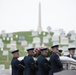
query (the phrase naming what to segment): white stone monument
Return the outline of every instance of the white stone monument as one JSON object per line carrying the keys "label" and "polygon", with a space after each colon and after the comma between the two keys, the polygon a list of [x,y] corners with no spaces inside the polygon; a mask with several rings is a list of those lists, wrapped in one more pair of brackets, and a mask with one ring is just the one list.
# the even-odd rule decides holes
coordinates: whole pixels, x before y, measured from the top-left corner
{"label": "white stone monument", "polygon": [[4,64],[0,64],[0,75],[3,69],[4,71],[5,69],[5,65]]}
{"label": "white stone monument", "polygon": [[22,41],[21,44],[21,46],[25,46],[23,47],[27,46],[27,41]]}
{"label": "white stone monument", "polygon": [[55,41],[59,42],[59,36],[57,35],[53,35],[52,38],[53,43],[54,41],[57,42]]}
{"label": "white stone monument", "polygon": [[11,51],[18,49],[16,47],[16,41],[11,41],[10,45],[11,43]]}
{"label": "white stone monument", "polygon": [[71,40],[75,41],[76,39],[76,35],[71,35],[70,40]]}
{"label": "white stone monument", "polygon": [[33,44],[39,44],[41,42],[39,37],[34,37],[33,40]]}
{"label": "white stone monument", "polygon": [[9,56],[8,58],[9,53],[8,50],[4,50],[3,52],[3,56],[6,56],[7,57],[7,61],[9,61]]}
{"label": "white stone monument", "polygon": [[43,37],[43,43],[47,43],[48,44],[49,43],[49,39],[47,37]]}
{"label": "white stone monument", "polygon": [[9,33],[8,36],[9,38],[13,38],[13,33]]}
{"label": "white stone monument", "polygon": [[17,42],[22,43],[20,42],[25,41],[25,36],[19,36],[19,41]]}
{"label": "white stone monument", "polygon": [[1,51],[3,51],[4,45],[3,41],[2,43],[1,41],[0,44]]}
{"label": "white stone monument", "polygon": [[35,44],[35,48],[37,48],[41,47],[40,44]]}
{"label": "white stone monument", "polygon": [[60,40],[60,44],[63,45],[68,45],[69,43],[69,39],[66,37],[62,37]]}
{"label": "white stone monument", "polygon": [[6,33],[5,30],[3,30],[2,29],[1,34],[4,39],[6,37]]}
{"label": "white stone monument", "polygon": [[32,31],[32,35],[33,37],[38,36],[38,32],[36,31]]}
{"label": "white stone monument", "polygon": [[11,44],[7,44],[7,48],[11,48]]}

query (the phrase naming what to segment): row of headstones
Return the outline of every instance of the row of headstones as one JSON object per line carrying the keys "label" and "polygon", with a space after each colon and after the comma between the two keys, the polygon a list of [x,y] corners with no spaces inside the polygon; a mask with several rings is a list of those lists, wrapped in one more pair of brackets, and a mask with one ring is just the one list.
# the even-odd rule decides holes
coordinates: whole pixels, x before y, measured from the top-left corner
{"label": "row of headstones", "polygon": [[[50,38],[48,37],[43,37],[43,39],[42,43],[46,44],[50,44],[49,43],[50,40],[53,42],[59,42],[59,37],[55,36],[53,36],[52,39],[48,39]],[[69,43],[69,39],[66,37],[61,37],[60,40],[60,44],[63,45],[68,45]],[[41,39],[38,37],[34,37],[32,43],[35,44],[40,44],[41,43]],[[25,40],[19,40],[19,42],[20,42],[22,46],[27,46],[28,42]],[[0,39],[0,48],[3,48],[4,46],[4,42],[3,44],[2,39]],[[11,45],[7,44],[7,48],[9,48],[9,46]],[[76,40],[73,42],[76,43]],[[16,43],[11,43],[14,44]],[[14,42],[16,42],[15,40]],[[12,40],[12,42],[13,42],[13,41]]]}
{"label": "row of headstones", "polygon": [[[27,46],[31,46],[32,47],[34,43],[35,47],[45,46],[43,45],[45,44],[49,44],[49,42],[51,39],[50,39],[46,37],[43,38],[42,46],[41,44],[40,46],[41,42],[41,39],[38,37],[34,37],[32,43],[28,44],[29,43],[25,40],[18,41],[21,43],[21,46],[26,47]],[[58,44],[65,46],[63,45],[68,45],[69,43],[69,39],[68,38],[64,36],[65,37],[61,37],[60,42],[59,41],[59,37],[55,36],[56,37],[52,37],[52,42],[53,43],[60,43]],[[7,44],[7,48],[10,48],[12,50],[16,49],[17,43],[16,45],[16,41],[11,41],[10,44]],[[4,47],[4,44],[0,38],[0,47],[2,51]],[[75,42],[73,42],[76,46],[76,39]]]}
{"label": "row of headstones", "polygon": [[[45,44],[39,45],[41,44],[33,44],[31,43],[26,46],[24,46],[24,50],[22,51],[26,52],[26,49],[30,48],[35,47],[35,48],[46,47]],[[16,46],[16,42],[14,41],[12,42],[15,43],[10,46],[10,44],[8,44],[8,48],[10,48],[10,51],[17,49]],[[61,46],[63,47],[60,46],[60,49],[63,50],[63,53],[67,53],[68,51],[68,45],[64,45],[66,46]],[[3,50],[3,54],[1,55],[6,56],[10,55],[9,54],[9,51],[7,50]],[[72,46],[72,44],[75,48],[76,46],[74,43],[70,43],[68,44]],[[53,44],[58,44],[61,45],[57,42],[53,42]],[[48,47],[48,46],[47,45],[47,47]],[[50,45],[50,47],[51,47],[51,46]]]}
{"label": "row of headstones", "polygon": [[[52,38],[50,34],[46,36],[43,37],[43,43],[42,41],[43,45],[46,44],[50,43],[49,42],[49,40],[52,40],[52,42],[61,43],[59,44],[64,45],[68,45],[69,43],[69,39],[64,35],[66,34],[62,34],[61,36],[57,33],[56,33],[52,36]],[[27,41],[26,41],[24,36],[20,36],[19,39],[18,43],[19,41],[23,47],[24,46],[30,45],[30,43],[29,45]],[[32,43],[37,45],[36,46],[36,47],[40,46],[41,41],[40,37],[34,37]],[[12,43],[12,46],[11,44],[7,44],[7,48],[16,48],[16,43]],[[74,40],[75,45],[76,43],[76,35],[73,33],[72,32],[71,40]],[[1,51],[3,49],[4,45],[4,44],[0,38],[0,45]],[[33,31],[34,35],[33,33],[33,36],[38,33]],[[59,41],[59,36],[60,38],[60,42]],[[50,38],[51,38],[52,39],[50,39]]]}
{"label": "row of headstones", "polygon": [[[47,43],[48,42],[48,39],[52,38],[53,41],[59,41],[59,37],[61,37],[61,41],[62,39],[65,39],[65,34],[62,34],[62,35],[59,34],[57,33],[52,36],[49,34],[43,37],[43,41]],[[24,36],[18,36],[18,35],[16,35],[16,38],[18,38],[19,37],[19,41],[21,41],[21,40],[25,40],[25,37]],[[76,40],[76,35],[72,34],[72,36],[70,37],[70,40],[74,40],[75,41]],[[38,32],[35,32],[31,35],[35,37],[39,37],[37,36]],[[7,40],[9,40],[10,36],[12,41],[13,40],[13,37],[11,36],[11,33],[9,37],[7,37]],[[45,41],[45,40],[47,40]],[[12,35],[13,35],[13,34]],[[34,39],[34,38],[33,38]],[[47,41],[47,42],[46,42]]]}
{"label": "row of headstones", "polygon": [[[61,36],[59,33],[54,33],[54,35],[52,36],[49,34],[50,30],[48,33],[48,35],[44,36],[43,39],[43,43],[49,43],[49,40],[51,37],[52,41],[59,41],[59,36],[61,39],[61,44],[68,44],[69,41],[67,37],[66,38],[64,32]],[[32,36],[34,36],[33,41],[33,43],[39,43],[40,42],[40,38],[38,36],[38,32],[34,31],[32,31]],[[70,40],[76,41],[76,36],[73,32],[70,38]],[[19,42],[22,42],[20,41],[25,40],[25,37],[24,36],[20,36],[16,35],[16,38],[20,37],[19,38]],[[12,42],[13,38],[13,33],[9,33],[9,37],[7,37],[7,39],[8,41],[10,37]],[[2,35],[4,36],[5,34],[5,32],[3,32]],[[39,41],[34,41],[37,39]],[[45,35],[45,31],[43,34]],[[6,39],[5,38],[5,37],[2,38]],[[47,28],[49,29],[49,27]],[[36,37],[36,38],[35,39],[35,37]]]}

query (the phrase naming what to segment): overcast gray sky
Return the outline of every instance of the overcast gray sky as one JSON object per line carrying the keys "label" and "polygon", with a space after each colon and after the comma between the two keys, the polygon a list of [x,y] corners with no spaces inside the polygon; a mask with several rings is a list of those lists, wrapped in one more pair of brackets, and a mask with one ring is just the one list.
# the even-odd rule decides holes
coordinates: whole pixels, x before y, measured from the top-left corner
{"label": "overcast gray sky", "polygon": [[6,32],[10,32],[23,31],[32,30],[32,29],[36,30],[38,26],[38,12],[39,2],[41,2],[41,7],[42,11],[41,9],[42,19],[41,17],[42,22],[42,26],[43,30],[46,30],[47,26],[52,26],[50,27],[54,30],[55,29],[63,29],[67,32],[71,30],[75,30],[76,33],[76,0],[0,0],[0,33],[2,29],[3,30],[6,30]]}

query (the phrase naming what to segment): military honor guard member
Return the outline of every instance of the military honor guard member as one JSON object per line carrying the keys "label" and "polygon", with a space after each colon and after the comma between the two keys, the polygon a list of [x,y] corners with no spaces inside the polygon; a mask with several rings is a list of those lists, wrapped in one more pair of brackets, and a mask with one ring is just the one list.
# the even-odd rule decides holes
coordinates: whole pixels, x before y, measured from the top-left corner
{"label": "military honor guard member", "polygon": [[49,73],[49,75],[54,75],[54,73],[61,71],[63,68],[63,66],[59,58],[59,54],[58,56],[59,50],[58,51],[59,46],[57,43],[57,45],[55,44],[50,48],[52,48],[52,52],[53,51],[51,56],[50,57],[50,65],[51,63],[50,68],[51,66]]}
{"label": "military honor guard member", "polygon": [[35,62],[33,58],[34,54],[34,48],[29,48],[28,50],[27,48],[28,56],[25,56],[24,58],[25,70],[24,75],[35,75],[35,66],[36,66]]}
{"label": "military honor guard member", "polygon": [[46,58],[48,51],[48,49],[46,48],[42,48],[40,49],[41,51],[41,55],[38,57],[37,61],[37,65],[38,69],[37,71],[37,75],[48,75],[49,71],[49,67],[50,69],[49,64],[49,63],[47,59]]}
{"label": "military honor guard member", "polygon": [[22,70],[23,72],[24,68],[23,66],[18,59],[19,55],[19,50],[15,50],[11,52],[13,56],[11,63],[12,71],[12,75],[23,75]]}
{"label": "military honor guard member", "polygon": [[74,56],[76,48],[71,46],[72,47],[68,47],[69,54],[66,56],[72,58],[76,60],[76,57]]}

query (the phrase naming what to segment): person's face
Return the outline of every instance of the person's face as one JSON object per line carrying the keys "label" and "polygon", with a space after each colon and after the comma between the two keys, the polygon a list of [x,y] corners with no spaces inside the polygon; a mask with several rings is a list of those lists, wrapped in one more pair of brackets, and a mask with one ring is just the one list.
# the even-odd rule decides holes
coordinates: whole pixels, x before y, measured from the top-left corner
{"label": "person's face", "polygon": [[17,58],[19,57],[19,52],[15,53],[12,55]]}
{"label": "person's face", "polygon": [[34,56],[35,53],[34,50],[32,50],[28,52],[30,55]]}
{"label": "person's face", "polygon": [[53,51],[57,53],[59,52],[58,47],[54,47],[56,48],[53,48]]}
{"label": "person's face", "polygon": [[75,50],[71,50],[70,49],[69,54],[74,55],[75,54]]}
{"label": "person's face", "polygon": [[43,54],[41,55],[47,56],[48,52],[48,50],[45,50],[41,52]]}

